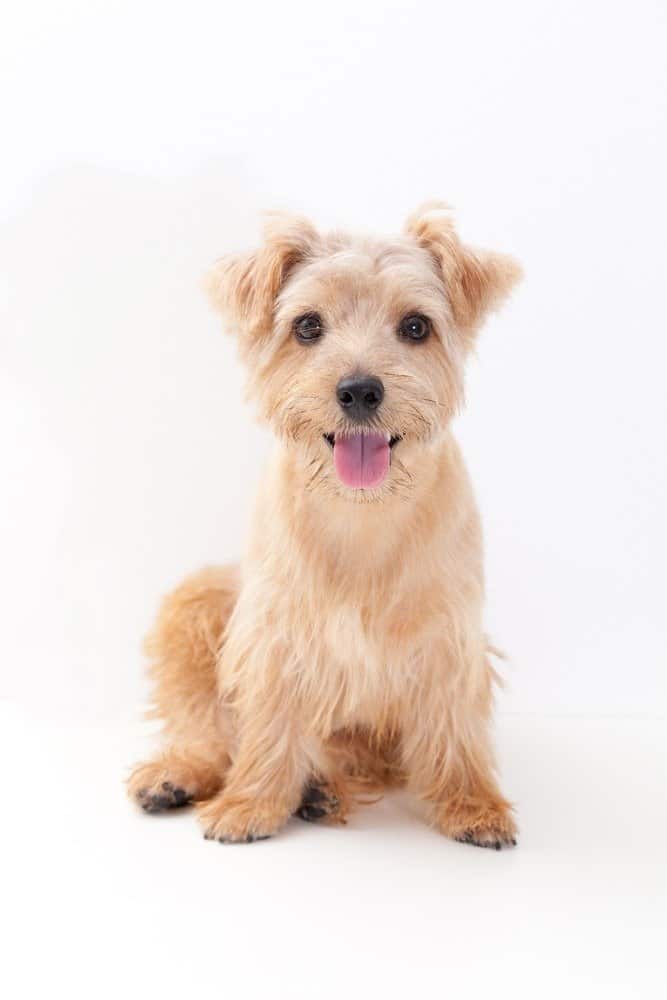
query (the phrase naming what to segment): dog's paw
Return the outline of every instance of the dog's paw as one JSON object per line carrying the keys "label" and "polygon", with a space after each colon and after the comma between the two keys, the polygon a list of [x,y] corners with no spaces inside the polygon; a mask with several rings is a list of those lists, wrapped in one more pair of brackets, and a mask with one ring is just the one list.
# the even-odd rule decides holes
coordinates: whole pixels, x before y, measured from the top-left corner
{"label": "dog's paw", "polygon": [[267,839],[277,832],[286,824],[291,811],[283,802],[275,800],[242,799],[237,796],[232,797],[223,792],[199,807],[199,816],[203,827],[205,839],[218,841],[222,843],[250,843]]}
{"label": "dog's paw", "polygon": [[517,846],[517,829],[510,805],[493,803],[483,807],[463,809],[457,809],[453,814],[446,811],[439,824],[443,832],[459,842],[497,850]]}
{"label": "dog's paw", "polygon": [[511,836],[496,830],[491,829],[489,830],[468,830],[454,838],[457,842],[471,844],[475,846],[499,850],[504,848],[516,846],[517,841],[515,836]]}
{"label": "dog's paw", "polygon": [[146,812],[151,814],[189,805],[196,796],[197,787],[196,776],[190,768],[180,762],[162,758],[138,766],[131,775],[128,781],[128,795]]}
{"label": "dog's paw", "polygon": [[316,822],[322,820],[328,820],[336,822],[345,822],[341,800],[334,786],[325,782],[314,781],[308,785],[304,791],[301,803],[295,814],[299,818],[308,822]]}
{"label": "dog's paw", "polygon": [[146,813],[154,813],[174,808],[182,807],[190,804],[193,800],[193,796],[187,792],[185,788],[173,785],[171,781],[163,781],[157,791],[146,787],[140,788],[136,794],[137,802]]}

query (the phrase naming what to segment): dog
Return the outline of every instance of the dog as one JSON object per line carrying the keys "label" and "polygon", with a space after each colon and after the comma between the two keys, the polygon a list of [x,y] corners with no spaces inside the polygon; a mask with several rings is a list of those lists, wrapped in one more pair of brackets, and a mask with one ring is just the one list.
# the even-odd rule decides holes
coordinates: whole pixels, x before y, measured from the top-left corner
{"label": "dog", "polygon": [[158,757],[137,767],[129,779],[129,794],[148,813],[195,803],[207,838],[225,842],[252,842],[276,834],[292,817],[343,822],[353,804],[391,785],[407,785],[425,804],[429,820],[442,833],[461,842],[498,849],[517,843],[514,810],[498,789],[489,730],[495,672],[482,622],[484,589],[480,522],[467,472],[449,425],[464,399],[464,369],[485,316],[503,301],[522,274],[513,258],[465,246],[446,206],[433,202],[415,212],[398,238],[380,239],[320,232],[305,218],[276,214],[268,216],[260,249],[221,258],[208,280],[209,295],[235,337],[248,374],[248,392],[278,441],[258,495],[247,551],[240,567],[208,568],[187,579],[164,602],[147,643],[155,699],[154,714],[163,720],[167,746]]}

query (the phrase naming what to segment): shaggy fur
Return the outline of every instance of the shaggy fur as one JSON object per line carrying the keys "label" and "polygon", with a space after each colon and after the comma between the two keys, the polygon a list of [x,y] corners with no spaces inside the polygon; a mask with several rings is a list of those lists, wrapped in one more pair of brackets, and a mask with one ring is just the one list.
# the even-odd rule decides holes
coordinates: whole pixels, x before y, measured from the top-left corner
{"label": "shaggy fur", "polygon": [[[480,524],[464,462],[448,425],[463,402],[464,365],[486,313],[502,301],[521,274],[511,258],[463,246],[444,205],[427,205],[409,219],[403,236],[382,240],[319,233],[306,219],[270,216],[262,246],[255,252],[221,259],[210,278],[210,294],[236,336],[249,376],[249,391],[276,435],[277,446],[260,491],[247,553],[240,568],[207,569],[186,580],[164,603],[147,645],[155,691],[155,713],[164,720],[167,747],[157,759],[136,768],[129,781],[129,792],[148,812],[195,801],[206,836],[222,841],[251,841],[273,835],[297,812],[307,819],[343,819],[355,798],[403,782],[427,804],[431,821],[447,836],[483,846],[514,844],[516,830],[511,808],[498,789],[488,732],[494,675],[482,621],[484,587]],[[338,381],[352,372],[381,378],[386,395],[372,419],[373,427],[396,440],[387,479],[376,489],[349,489],[336,474],[330,441],[355,431],[335,398]],[[323,318],[323,335],[314,343],[300,343],[293,331],[296,317],[315,311]],[[413,313],[428,317],[431,333],[422,343],[398,336],[402,318]]]}

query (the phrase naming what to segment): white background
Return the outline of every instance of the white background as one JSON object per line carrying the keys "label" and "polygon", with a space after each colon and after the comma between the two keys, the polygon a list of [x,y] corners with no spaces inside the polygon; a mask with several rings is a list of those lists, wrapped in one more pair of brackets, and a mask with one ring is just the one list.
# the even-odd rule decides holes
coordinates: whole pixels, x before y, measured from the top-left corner
{"label": "white background", "polygon": [[[367,995],[375,987],[400,995],[493,983],[614,996],[658,996],[656,930],[666,906],[660,840],[664,831],[667,446],[666,339],[667,9],[660,0],[635,2],[368,3],[39,3],[6,4],[0,48],[2,146],[0,197],[0,397],[3,650],[0,692],[16,816],[11,820],[15,911],[26,915],[19,951],[24,971],[35,947],[54,953],[38,974],[72,982],[74,960],[56,932],[87,941],[76,981],[86,993],[97,965],[112,963],[118,981],[177,988],[195,968],[208,988],[219,961],[218,991]],[[191,568],[238,558],[251,495],[270,441],[242,401],[242,373],[198,285],[213,258],[256,239],[258,211],[276,206],[310,214],[318,223],[392,232],[420,201],[434,196],[452,202],[469,241],[515,253],[527,276],[511,303],[488,324],[469,374],[467,413],[458,423],[486,526],[490,632],[511,657],[499,706],[504,785],[518,802],[523,838],[516,854],[496,857],[444,844],[393,800],[363,814],[346,831],[297,830],[233,858],[200,842],[191,815],[151,824],[124,804],[120,779],[143,739],[138,721],[144,692],[139,644],[160,594]],[[198,930],[188,937],[178,921],[185,909]]]}

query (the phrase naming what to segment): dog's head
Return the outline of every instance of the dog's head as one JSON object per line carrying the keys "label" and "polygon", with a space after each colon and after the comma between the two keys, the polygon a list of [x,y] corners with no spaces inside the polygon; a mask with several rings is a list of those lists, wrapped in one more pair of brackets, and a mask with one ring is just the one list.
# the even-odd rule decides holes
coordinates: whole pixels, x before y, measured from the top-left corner
{"label": "dog's head", "polygon": [[263,245],[255,252],[223,258],[209,276],[211,297],[237,335],[249,373],[249,391],[278,436],[297,452],[309,471],[309,489],[323,488],[357,500],[378,500],[387,491],[409,490],[418,461],[438,439],[463,402],[463,367],[486,312],[500,303],[520,276],[519,266],[508,256],[466,248],[457,236],[449,211],[442,205],[427,205],[408,220],[404,235],[393,239],[372,239],[320,233],[305,219],[272,214],[265,227]]}

